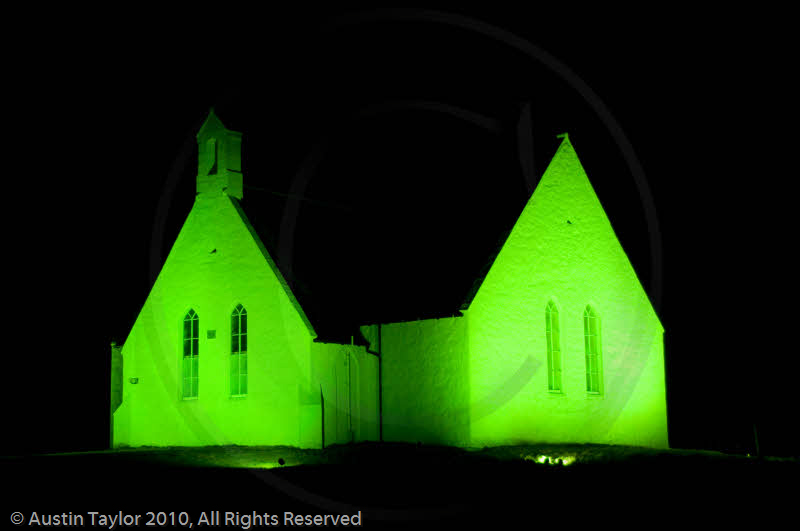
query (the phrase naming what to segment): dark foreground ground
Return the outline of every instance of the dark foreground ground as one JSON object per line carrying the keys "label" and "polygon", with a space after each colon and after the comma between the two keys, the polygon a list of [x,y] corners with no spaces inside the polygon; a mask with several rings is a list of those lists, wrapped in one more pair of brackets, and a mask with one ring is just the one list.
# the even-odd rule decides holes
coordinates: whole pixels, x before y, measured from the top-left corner
{"label": "dark foreground ground", "polygon": [[[360,514],[362,528],[420,529],[480,528],[495,529],[534,529],[548,527],[634,528],[735,524],[760,526],[788,518],[794,527],[800,499],[800,462],[796,460],[732,456],[710,452],[666,451],[603,445],[555,445],[519,446],[474,450],[386,443],[339,446],[320,451],[280,447],[260,448],[231,447],[144,449],[111,452],[1,458],[4,512],[1,524],[9,524],[11,512],[22,512],[26,528],[34,511],[42,523],[44,515],[66,515],[61,520],[70,523],[69,515],[84,515],[83,527],[93,528],[89,513],[140,515],[139,527],[157,523],[158,512],[166,527],[178,527],[179,517],[193,528],[242,529],[273,526],[289,527],[286,512],[297,515]],[[101,528],[98,514],[93,527]],[[219,513],[219,522],[210,518]]]}

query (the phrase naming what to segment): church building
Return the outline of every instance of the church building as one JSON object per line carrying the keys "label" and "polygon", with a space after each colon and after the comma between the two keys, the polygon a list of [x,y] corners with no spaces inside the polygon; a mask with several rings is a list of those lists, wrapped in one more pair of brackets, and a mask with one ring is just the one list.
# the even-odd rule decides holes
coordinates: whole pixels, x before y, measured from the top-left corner
{"label": "church building", "polygon": [[111,404],[111,447],[237,445],[283,445],[311,448],[358,441],[394,441],[474,447],[541,442],[606,443],[668,448],[662,325],[619,242],[566,134],[505,242],[484,277],[476,282],[467,301],[449,317],[361,326],[361,337],[343,344],[323,342],[242,208],[241,133],[226,129],[212,110],[197,135],[199,157],[196,196],[193,206],[125,342],[112,345]]}

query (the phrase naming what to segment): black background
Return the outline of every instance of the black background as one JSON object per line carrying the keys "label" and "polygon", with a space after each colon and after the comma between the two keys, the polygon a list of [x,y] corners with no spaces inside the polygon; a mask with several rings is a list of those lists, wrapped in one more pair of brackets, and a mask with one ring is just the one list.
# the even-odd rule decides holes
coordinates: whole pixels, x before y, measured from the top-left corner
{"label": "black background", "polygon": [[[460,10],[450,17],[401,11],[387,18],[357,18],[338,25],[336,13],[273,13],[255,18],[239,12],[228,22],[211,13],[194,13],[164,24],[119,15],[90,28],[81,24],[42,26],[17,45],[7,64],[12,92],[6,101],[6,216],[7,310],[14,318],[6,331],[4,453],[101,449],[107,444],[110,341],[123,342],[192,203],[197,162],[193,136],[212,104],[229,128],[244,131],[244,208],[275,239],[267,242],[282,264],[291,260],[289,276],[324,332],[335,335],[358,323],[413,318],[456,309],[503,232],[510,228],[559,143],[556,135],[567,131],[617,234],[664,325],[671,446],[753,452],[755,422],[763,453],[797,454],[795,377],[798,365],[793,335],[793,209],[789,186],[796,172],[790,161],[787,61],[778,15],[575,12]],[[580,78],[601,99],[630,142],[641,164],[657,216],[662,245],[653,261],[653,235],[634,176],[609,131],[576,89],[543,63],[485,34],[456,26],[468,18],[533,43]],[[296,204],[283,197],[307,174],[303,200]],[[286,230],[287,207],[297,207],[295,230]],[[519,150],[520,131],[530,131],[530,149]]]}

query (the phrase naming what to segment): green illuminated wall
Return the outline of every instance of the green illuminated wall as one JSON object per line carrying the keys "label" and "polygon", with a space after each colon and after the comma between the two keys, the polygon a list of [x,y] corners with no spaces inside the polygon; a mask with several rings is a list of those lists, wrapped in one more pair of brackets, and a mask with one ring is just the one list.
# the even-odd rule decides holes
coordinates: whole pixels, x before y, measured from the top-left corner
{"label": "green illuminated wall", "polygon": [[[329,374],[314,365],[334,364],[342,358],[341,345],[314,344],[315,332],[235,199],[241,196],[241,176],[238,172],[239,134],[226,130],[212,112],[198,135],[200,154],[198,193],[194,205],[121,351],[122,355],[122,400],[113,415],[113,442],[114,446],[229,444],[319,446],[322,436],[321,386],[340,390],[326,405],[331,411],[354,408],[371,415],[357,431],[365,438],[375,435],[377,362],[351,347],[353,362],[363,374],[339,373],[338,386],[327,381]],[[248,319],[248,396],[232,397],[229,389],[231,313],[238,303],[246,308]],[[199,393],[197,399],[181,399],[183,316],[192,308],[199,316]],[[372,387],[356,389],[364,400],[372,400],[372,404],[352,406],[354,397],[342,393],[349,390],[351,379]],[[336,424],[330,429],[342,440],[348,433]]]}
{"label": "green illuminated wall", "polygon": [[[593,190],[569,139],[565,137],[466,313],[469,324],[469,384],[471,400],[471,442],[475,445],[509,444],[527,441],[621,443],[658,447],[667,447],[666,407],[662,327]],[[583,315],[587,303],[595,306],[600,318],[602,361],[602,394],[587,394]],[[559,307],[563,393],[548,392],[545,309],[551,298]]]}

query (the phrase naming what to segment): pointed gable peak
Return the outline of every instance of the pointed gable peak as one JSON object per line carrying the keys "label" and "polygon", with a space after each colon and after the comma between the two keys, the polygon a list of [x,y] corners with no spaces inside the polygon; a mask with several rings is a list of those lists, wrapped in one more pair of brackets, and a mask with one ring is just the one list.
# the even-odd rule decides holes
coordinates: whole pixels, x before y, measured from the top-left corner
{"label": "pointed gable peak", "polygon": [[[573,145],[567,132],[556,135],[556,138],[561,140],[549,162],[548,168],[553,165],[558,166],[559,161],[565,161],[571,159],[578,159],[577,154]],[[548,173],[546,168],[542,178]]]}
{"label": "pointed gable peak", "polygon": [[555,137],[562,140],[557,150],[555,155],[553,156],[554,160],[558,154],[563,150],[569,149],[574,152],[574,148],[571,143],[568,132],[565,132],[557,135]]}
{"label": "pointed gable peak", "polygon": [[563,174],[571,174],[576,175],[580,174],[585,176],[585,172],[574,147],[567,132],[559,134],[555,137],[562,140],[560,143],[541,178],[539,184],[554,173]]}

